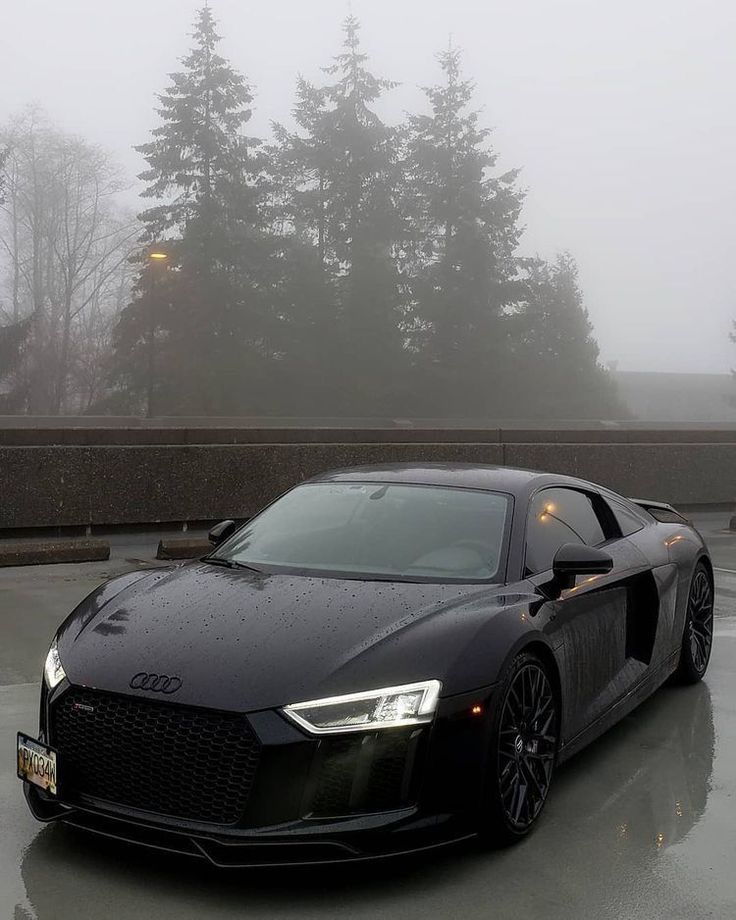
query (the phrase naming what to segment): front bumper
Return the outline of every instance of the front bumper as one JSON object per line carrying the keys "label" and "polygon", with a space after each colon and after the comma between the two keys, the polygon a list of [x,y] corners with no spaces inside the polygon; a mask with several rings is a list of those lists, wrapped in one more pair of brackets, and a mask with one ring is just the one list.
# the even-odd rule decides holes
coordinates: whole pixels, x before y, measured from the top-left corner
{"label": "front bumper", "polygon": [[[352,813],[325,814],[325,798],[315,811],[316,789],[324,789],[325,739],[311,738],[273,711],[248,714],[247,718],[260,743],[260,757],[244,813],[233,823],[221,824],[149,811],[64,788],[63,779],[57,797],[25,784],[25,797],[34,816],[44,822],[59,821],[106,837],[204,859],[217,866],[228,867],[325,864],[363,861],[427,850],[473,836],[485,771],[487,724],[493,687],[441,701],[433,726],[426,727],[403,774],[401,802],[391,800],[392,807],[380,808],[382,800],[354,794],[358,787],[365,793],[365,758],[356,760],[348,798],[341,792],[326,799],[338,813],[349,799]],[[54,734],[53,708],[74,690],[65,680],[50,696],[42,692],[40,734],[59,750],[61,776],[64,770],[64,746]],[[482,715],[472,714],[472,707],[481,703]],[[366,750],[375,743],[366,735]]]}
{"label": "front bumper", "polygon": [[230,868],[325,865],[337,863],[362,862],[423,852],[473,838],[476,832],[469,824],[450,815],[427,819],[417,816],[416,809],[319,825],[266,828],[226,835],[160,823],[153,818],[147,820],[127,814],[88,807],[64,805],[32,786],[24,784],[25,798],[34,817],[43,822],[58,822],[112,839],[171,853],[205,859],[217,867]]}

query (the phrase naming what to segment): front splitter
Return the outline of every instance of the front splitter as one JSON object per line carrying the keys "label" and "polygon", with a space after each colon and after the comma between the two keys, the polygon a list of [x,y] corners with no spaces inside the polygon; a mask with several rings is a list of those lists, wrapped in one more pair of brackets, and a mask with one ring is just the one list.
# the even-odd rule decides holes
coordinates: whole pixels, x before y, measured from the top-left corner
{"label": "front splitter", "polygon": [[439,829],[435,825],[420,831],[404,832],[397,837],[391,833],[363,832],[346,837],[313,835],[299,839],[272,837],[267,840],[232,835],[224,837],[173,828],[80,806],[70,806],[46,800],[31,786],[24,784],[26,800],[34,817],[46,823],[59,822],[109,839],[170,853],[202,859],[219,868],[271,868],[285,866],[302,867],[365,862],[398,858],[435,850],[470,840],[477,836],[475,831]]}

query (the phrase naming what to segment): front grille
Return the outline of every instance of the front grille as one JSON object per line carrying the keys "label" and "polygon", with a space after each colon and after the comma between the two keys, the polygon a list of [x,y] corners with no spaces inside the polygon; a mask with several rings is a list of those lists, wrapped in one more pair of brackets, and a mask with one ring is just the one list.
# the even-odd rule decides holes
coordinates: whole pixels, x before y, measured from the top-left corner
{"label": "front grille", "polygon": [[260,745],[244,715],[169,704],[72,687],[51,709],[51,742],[59,751],[60,790],[65,800],[73,801],[82,795],[147,812],[216,824],[235,824],[245,810],[260,755]]}
{"label": "front grille", "polygon": [[422,729],[394,729],[371,733],[340,736],[322,741],[317,760],[317,780],[310,813],[316,817],[334,816],[394,809],[410,804],[415,796],[416,765],[417,755],[423,734]]}

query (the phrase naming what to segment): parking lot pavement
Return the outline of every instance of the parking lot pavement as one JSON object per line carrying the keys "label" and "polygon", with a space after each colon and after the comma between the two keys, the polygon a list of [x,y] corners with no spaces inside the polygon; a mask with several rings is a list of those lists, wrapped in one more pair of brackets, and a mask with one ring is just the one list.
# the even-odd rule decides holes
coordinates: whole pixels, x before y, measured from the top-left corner
{"label": "parking lot pavement", "polygon": [[159,920],[241,917],[258,918],[368,917],[409,918],[443,917],[564,920],[734,920],[736,916],[736,874],[733,870],[736,809],[736,536],[725,533],[726,515],[695,520],[713,549],[718,589],[716,643],[706,682],[690,688],[666,687],[595,744],[560,769],[545,816],[535,834],[511,850],[491,853],[471,844],[412,861],[335,869],[219,872],[199,862],[136,849],[34,821],[26,809],[14,768],[15,731],[35,729],[39,670],[49,640],[65,612],[105,576],[149,563],[158,539],[120,538],[109,563],[0,570],[0,920],[100,920],[136,920],[153,915]]}

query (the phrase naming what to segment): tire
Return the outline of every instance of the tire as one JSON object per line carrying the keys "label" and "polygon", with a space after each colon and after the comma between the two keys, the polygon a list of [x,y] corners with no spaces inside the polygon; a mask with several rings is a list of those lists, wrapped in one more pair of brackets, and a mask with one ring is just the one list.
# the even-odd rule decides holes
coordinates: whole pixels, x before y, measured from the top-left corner
{"label": "tire", "polygon": [[481,837],[495,845],[509,845],[524,838],[535,826],[544,808],[555,769],[559,740],[559,701],[547,666],[537,655],[523,651],[511,664],[502,682],[491,726],[487,781],[482,812]]}
{"label": "tire", "polygon": [[681,684],[692,684],[701,680],[706,673],[712,648],[714,591],[709,571],[703,562],[698,562],[692,577],[688,594],[687,607],[678,667],[674,675],[674,680]]}

